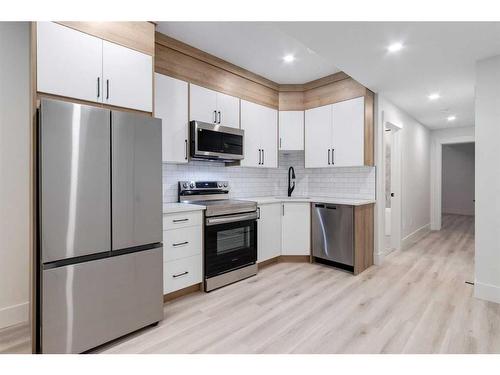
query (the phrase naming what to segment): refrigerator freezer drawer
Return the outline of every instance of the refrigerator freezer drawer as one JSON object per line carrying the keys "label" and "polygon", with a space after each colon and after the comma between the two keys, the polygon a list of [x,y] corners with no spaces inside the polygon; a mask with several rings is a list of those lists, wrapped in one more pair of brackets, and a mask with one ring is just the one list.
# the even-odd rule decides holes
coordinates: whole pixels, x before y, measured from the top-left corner
{"label": "refrigerator freezer drawer", "polygon": [[160,247],[153,249],[51,269],[43,270],[43,290],[41,346],[42,353],[80,353],[163,319],[163,269],[162,253],[163,249]]}

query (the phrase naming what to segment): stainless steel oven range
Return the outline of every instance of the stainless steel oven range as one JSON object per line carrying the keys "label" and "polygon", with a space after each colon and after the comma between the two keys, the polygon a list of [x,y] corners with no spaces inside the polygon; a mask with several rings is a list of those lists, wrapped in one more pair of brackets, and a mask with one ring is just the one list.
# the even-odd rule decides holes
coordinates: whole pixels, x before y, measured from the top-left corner
{"label": "stainless steel oven range", "polygon": [[204,288],[207,292],[249,277],[257,274],[257,202],[229,199],[229,183],[225,181],[179,181],[179,202],[184,203],[198,204],[206,206],[204,225]]}

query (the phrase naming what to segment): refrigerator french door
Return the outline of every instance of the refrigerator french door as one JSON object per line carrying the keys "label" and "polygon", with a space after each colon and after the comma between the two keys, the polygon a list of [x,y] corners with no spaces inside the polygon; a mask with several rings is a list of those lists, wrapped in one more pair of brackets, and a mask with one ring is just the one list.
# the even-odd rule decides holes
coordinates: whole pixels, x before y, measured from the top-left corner
{"label": "refrigerator french door", "polygon": [[157,322],[163,318],[162,219],[161,121],[150,117],[59,101],[43,99],[40,106],[38,132],[38,169],[37,336],[37,351],[44,353],[81,353],[138,329]]}

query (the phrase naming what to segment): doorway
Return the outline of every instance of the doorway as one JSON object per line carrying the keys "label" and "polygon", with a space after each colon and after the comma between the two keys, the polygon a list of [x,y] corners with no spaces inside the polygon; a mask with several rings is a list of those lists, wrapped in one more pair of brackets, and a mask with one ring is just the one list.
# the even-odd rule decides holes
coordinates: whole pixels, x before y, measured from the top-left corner
{"label": "doorway", "polygon": [[389,122],[385,122],[384,129],[384,145],[383,149],[384,153],[384,196],[385,208],[384,212],[385,216],[384,225],[384,239],[383,244],[385,253],[401,249],[401,161],[400,138],[400,132],[401,128]]}
{"label": "doorway", "polygon": [[458,215],[473,216],[475,211],[475,143],[469,141],[468,143],[448,144],[442,145],[441,178],[442,183],[441,194],[441,210],[443,218],[447,215]]}

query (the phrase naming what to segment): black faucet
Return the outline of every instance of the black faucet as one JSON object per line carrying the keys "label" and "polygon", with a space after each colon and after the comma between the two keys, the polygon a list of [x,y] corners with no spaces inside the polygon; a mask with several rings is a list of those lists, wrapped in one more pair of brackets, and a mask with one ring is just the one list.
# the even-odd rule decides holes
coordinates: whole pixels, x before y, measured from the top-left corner
{"label": "black faucet", "polygon": [[[288,172],[288,197],[291,197],[291,195],[295,187],[295,175],[294,168],[291,166],[290,165]],[[291,180],[293,180],[293,184],[291,187]]]}

